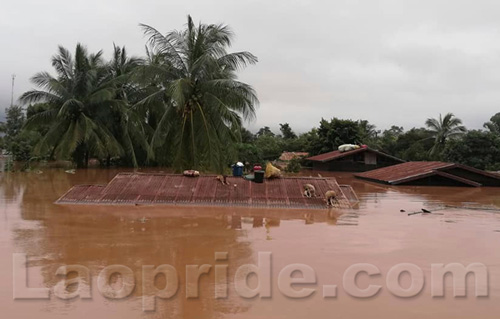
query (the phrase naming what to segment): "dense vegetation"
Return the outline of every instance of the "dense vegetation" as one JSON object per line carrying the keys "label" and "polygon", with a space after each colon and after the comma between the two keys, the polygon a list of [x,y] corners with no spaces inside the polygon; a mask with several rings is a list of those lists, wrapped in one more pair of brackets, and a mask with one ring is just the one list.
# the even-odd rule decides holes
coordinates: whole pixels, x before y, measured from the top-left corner
{"label": "dense vegetation", "polygon": [[[87,167],[90,158],[98,159],[102,165],[141,166],[167,166],[179,169],[190,168],[221,172],[236,160],[253,163],[277,159],[283,151],[304,151],[314,155],[335,150],[340,144],[351,143],[364,144],[405,160],[442,160],[463,163],[482,169],[500,170],[500,113],[493,116],[484,126],[484,130],[467,131],[460,120],[451,113],[427,120],[424,127],[405,130],[397,125],[381,132],[367,120],[334,119],[321,119],[318,127],[302,134],[296,134],[287,122],[280,124],[280,131],[277,135],[268,127],[263,127],[254,134],[243,127],[242,122],[255,117],[255,108],[258,102],[256,93],[251,86],[237,80],[237,71],[258,61],[250,52],[228,53],[234,35],[226,25],[195,25],[189,16],[184,30],[170,32],[164,35],[150,26],[140,25],[148,38],[145,57],[129,57],[125,47],[114,46],[112,58],[107,62],[103,57],[103,52],[89,53],[84,45],[78,44],[73,53],[61,46],[51,60],[56,74],[41,72],[32,77],[32,82],[38,88],[22,94],[20,101],[27,109],[15,105],[7,109],[7,120],[0,127],[5,136],[0,141],[1,146],[18,161],[39,160],[71,160],[80,167]],[[301,164],[293,161],[294,168]]]}
{"label": "dense vegetation", "polygon": [[383,131],[377,130],[375,126],[364,120],[357,121],[334,118],[328,121],[322,118],[318,127],[297,136],[287,123],[280,124],[281,130],[280,134],[274,134],[267,126],[261,129],[254,135],[245,131],[246,141],[239,145],[240,158],[252,162],[278,158],[283,151],[305,151],[313,155],[335,150],[340,145],[346,143],[366,144],[371,147],[405,160],[419,161],[438,160],[461,163],[482,169],[493,170],[500,170],[500,113],[496,114],[484,126],[486,130],[473,130],[467,131],[462,125],[461,120],[449,113],[436,119],[431,118],[426,121],[426,127],[413,128],[405,131],[403,127],[395,126]]}
{"label": "dense vegetation", "polygon": [[[35,132],[38,136],[31,155],[53,159],[70,159],[84,168],[92,157],[107,163],[117,162],[122,165],[142,166],[147,165],[166,165],[180,168],[187,167],[217,171],[221,171],[226,163],[236,158],[236,143],[241,140],[240,132],[243,121],[254,117],[257,97],[252,87],[237,80],[236,72],[246,66],[257,62],[257,58],[249,52],[227,53],[234,35],[226,25],[195,24],[189,16],[187,26],[183,30],[162,34],[150,26],[140,25],[148,37],[147,56],[142,58],[128,56],[125,48],[115,47],[112,61],[104,61],[103,52],[89,53],[83,45],[78,44],[73,54],[62,46],[52,60],[55,76],[47,72],[39,72],[31,79],[38,89],[25,92],[19,101],[28,107],[23,132]],[[6,140],[8,150],[18,159],[24,159],[15,152],[10,142]]]}

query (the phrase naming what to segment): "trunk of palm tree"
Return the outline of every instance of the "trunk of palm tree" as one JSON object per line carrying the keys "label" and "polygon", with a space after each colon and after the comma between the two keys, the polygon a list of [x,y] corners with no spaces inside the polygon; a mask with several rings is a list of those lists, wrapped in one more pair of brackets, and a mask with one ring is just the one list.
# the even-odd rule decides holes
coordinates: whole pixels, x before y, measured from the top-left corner
{"label": "trunk of palm tree", "polygon": [[78,169],[79,168],[84,168],[85,166],[85,152],[82,146],[81,145],[77,147],[77,148],[73,154],[73,160],[76,164]]}
{"label": "trunk of palm tree", "polygon": [[87,168],[88,168],[89,158],[89,153],[87,150],[85,153],[85,158],[84,167]]}

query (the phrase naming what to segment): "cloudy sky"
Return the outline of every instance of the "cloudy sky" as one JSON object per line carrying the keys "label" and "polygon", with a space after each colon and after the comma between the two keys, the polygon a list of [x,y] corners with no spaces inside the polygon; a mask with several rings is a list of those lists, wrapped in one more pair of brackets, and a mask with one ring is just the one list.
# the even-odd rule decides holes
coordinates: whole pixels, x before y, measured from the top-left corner
{"label": "cloudy sky", "polygon": [[455,113],[470,128],[479,128],[495,113],[500,111],[500,0],[278,0],[77,0],[18,0],[2,1],[0,15],[0,113],[10,102],[11,74],[17,74],[15,96],[31,88],[29,79],[36,71],[51,70],[50,59],[59,44],[72,49],[78,41],[86,44],[91,51],[102,49],[109,55],[113,44],[124,45],[134,54],[143,55],[145,40],[138,24],[145,23],[164,31],[182,28],[189,13],[197,21],[229,24],[237,35],[232,50],[247,50],[258,56],[260,62],[241,73],[241,78],[255,87],[261,101],[256,120],[247,125],[252,129],[267,125],[277,130],[278,123],[288,122],[299,133],[318,125],[320,118],[336,117],[368,120],[383,129],[395,124],[409,128],[423,125],[426,118],[449,112]]}

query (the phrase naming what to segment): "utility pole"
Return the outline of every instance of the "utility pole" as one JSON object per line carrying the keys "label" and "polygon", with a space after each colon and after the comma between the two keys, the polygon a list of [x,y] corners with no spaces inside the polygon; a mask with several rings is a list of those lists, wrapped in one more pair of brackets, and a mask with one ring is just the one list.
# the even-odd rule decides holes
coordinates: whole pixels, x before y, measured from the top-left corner
{"label": "utility pole", "polygon": [[12,76],[12,84],[11,99],[11,107],[13,106],[14,102],[14,92],[15,80],[16,76],[14,73]]}

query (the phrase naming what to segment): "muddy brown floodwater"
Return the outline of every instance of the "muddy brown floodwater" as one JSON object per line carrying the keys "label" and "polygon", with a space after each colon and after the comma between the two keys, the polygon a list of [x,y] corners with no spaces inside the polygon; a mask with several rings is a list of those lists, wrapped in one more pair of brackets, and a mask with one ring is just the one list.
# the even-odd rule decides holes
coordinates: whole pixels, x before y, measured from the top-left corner
{"label": "muddy brown floodwater", "polygon": [[[106,183],[119,171],[111,170],[79,170],[74,175],[55,169],[37,173],[6,173],[1,175],[0,229],[0,307],[3,318],[271,318],[497,318],[500,311],[500,215],[494,211],[467,210],[456,208],[436,210],[445,205],[500,206],[500,189],[489,188],[390,187],[355,180],[348,174],[335,175],[341,183],[351,184],[360,198],[359,208],[348,211],[313,211],[202,207],[133,207],[59,206],[52,203],[73,185],[87,183]],[[27,254],[27,275],[29,288],[53,288],[62,278],[55,273],[62,265],[81,265],[90,269],[92,299],[62,300],[52,292],[48,300],[13,300],[13,253]],[[435,298],[431,296],[431,264],[438,263],[483,263],[489,272],[489,297],[475,297],[474,276],[468,276],[467,297],[454,298],[451,277],[445,281],[445,297]],[[245,264],[257,264],[259,252],[272,252],[272,297],[247,299],[238,296],[234,288],[234,276],[237,268]],[[157,299],[155,312],[145,312],[142,308],[142,265],[171,265],[178,271],[179,287],[177,294],[169,299]],[[395,297],[387,288],[386,275],[390,268],[401,263],[413,263],[422,269],[426,280],[422,293],[412,298]],[[318,282],[293,288],[314,288],[316,293],[305,299],[290,299],[280,292],[277,282],[279,271],[288,264],[306,264],[313,268]],[[97,277],[103,268],[116,264],[125,266],[133,270],[136,287],[129,297],[119,300],[104,297],[97,288]],[[186,265],[228,265],[228,298],[214,299],[214,270],[199,280],[200,293],[198,298],[186,298]],[[374,264],[382,274],[375,276],[359,275],[356,284],[362,289],[372,285],[382,285],[381,291],[374,297],[362,299],[352,297],[343,289],[343,274],[348,267],[360,263]],[[323,298],[323,285],[338,285],[336,298]],[[215,261],[214,252],[228,252],[228,261]],[[435,213],[408,216],[408,212],[419,211],[424,206]],[[410,275],[402,274],[399,285],[407,288],[410,283]],[[111,277],[118,290],[124,278],[114,273]],[[164,277],[158,276],[156,285],[160,290],[165,284]],[[249,276],[249,286],[256,285],[256,276]]]}

